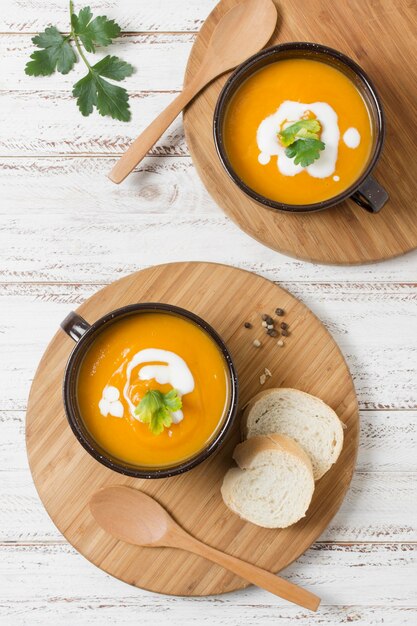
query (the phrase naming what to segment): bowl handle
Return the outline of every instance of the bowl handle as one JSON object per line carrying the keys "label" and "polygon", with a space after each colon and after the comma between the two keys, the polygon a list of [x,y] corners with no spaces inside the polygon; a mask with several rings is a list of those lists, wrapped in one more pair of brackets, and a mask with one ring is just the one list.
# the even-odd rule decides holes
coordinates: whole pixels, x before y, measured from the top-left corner
{"label": "bowl handle", "polygon": [[389,198],[388,194],[385,190],[372,176],[368,176],[355,193],[351,197],[361,207],[371,213],[376,213],[381,210]]}
{"label": "bowl handle", "polygon": [[86,320],[72,310],[60,324],[61,328],[75,341],[77,342],[91,326]]}

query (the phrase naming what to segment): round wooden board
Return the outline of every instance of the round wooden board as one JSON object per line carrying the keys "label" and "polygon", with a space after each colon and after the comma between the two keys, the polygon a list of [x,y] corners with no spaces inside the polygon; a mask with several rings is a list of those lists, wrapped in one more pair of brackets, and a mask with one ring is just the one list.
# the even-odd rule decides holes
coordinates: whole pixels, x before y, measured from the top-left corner
{"label": "round wooden board", "polygon": [[[262,207],[242,193],[225,172],[215,150],[212,127],[214,109],[220,91],[226,80],[224,76],[212,83],[187,109],[184,115],[185,135],[195,166],[208,191],[223,210],[244,231],[262,243],[278,251],[300,259],[331,264],[357,264],[379,261],[401,255],[417,247],[417,179],[415,169],[417,161],[417,145],[412,130],[417,124],[416,108],[417,88],[414,76],[415,8],[408,0],[399,0],[393,4],[392,0],[303,0],[275,1],[279,15],[277,28],[268,45],[292,41],[311,41],[337,48],[357,61],[374,80],[385,107],[387,123],[387,135],[383,155],[374,173],[390,194],[390,199],[378,215],[370,215],[349,199],[336,207],[317,213],[297,215],[276,212]],[[199,66],[212,32],[220,17],[241,0],[221,0],[205,22],[192,48],[185,79],[189,81]]]}
{"label": "round wooden board", "polygon": [[[263,388],[278,386],[294,387],[317,395],[332,406],[346,425],[344,449],[336,465],[318,483],[307,517],[296,525],[285,530],[263,529],[241,520],[226,508],[221,498],[220,487],[225,472],[231,464],[232,451],[239,438],[239,419],[230,439],[220,452],[193,470],[178,477],[159,480],[137,480],[114,473],[91,458],[74,437],[65,418],[61,390],[65,364],[74,344],[60,329],[50,343],[38,367],[30,393],[26,426],[27,449],[33,478],[41,499],[54,523],[72,545],[91,562],[112,575],[136,586],[158,592],[185,596],[218,594],[246,586],[244,581],[203,559],[178,550],[136,547],[113,539],[97,526],[89,511],[88,502],[94,492],[105,485],[122,484],[133,486],[152,495],[169,510],[181,525],[199,539],[215,547],[276,572],[282,569],[304,552],[324,530],[342,502],[352,476],[358,444],[359,421],[356,397],[350,374],[339,348],[322,324],[304,305],[286,291],[257,275],[228,266],[206,263],[175,263],[146,269],[115,282],[88,299],[77,311],[91,322],[117,307],[142,301],[160,301],[182,306],[205,318],[223,337],[232,353],[239,374],[241,407],[260,389],[259,376],[267,366],[273,374]],[[273,338],[264,338],[260,324],[260,315],[264,312],[272,313],[277,306],[284,308],[292,332],[281,349]],[[262,348],[254,348],[252,340],[259,336],[263,341]],[[253,321],[253,330],[244,329],[243,323]]]}

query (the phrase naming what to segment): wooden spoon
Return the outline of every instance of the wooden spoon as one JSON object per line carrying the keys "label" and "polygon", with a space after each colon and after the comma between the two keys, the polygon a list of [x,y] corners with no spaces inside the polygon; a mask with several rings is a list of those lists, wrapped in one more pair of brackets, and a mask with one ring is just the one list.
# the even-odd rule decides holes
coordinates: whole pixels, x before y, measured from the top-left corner
{"label": "wooden spoon", "polygon": [[132,144],[116,164],[109,174],[109,179],[116,183],[122,182],[126,177],[143,158],[188,103],[209,83],[215,78],[225,72],[234,68],[247,58],[260,50],[268,41],[272,35],[277,21],[277,11],[272,0],[245,0],[231,9],[221,18],[212,34],[205,56],[196,75],[177,97],[142,133]]}
{"label": "wooden spoon", "polygon": [[313,611],[317,610],[320,600],[317,596],[265,570],[215,549],[195,539],[177,524],[163,507],[148,495],[135,489],[123,486],[112,486],[96,492],[90,500],[90,507],[93,517],[104,530],[118,539],[135,545],[179,548],[197,554],[231,571],[242,578],[276,595]]}

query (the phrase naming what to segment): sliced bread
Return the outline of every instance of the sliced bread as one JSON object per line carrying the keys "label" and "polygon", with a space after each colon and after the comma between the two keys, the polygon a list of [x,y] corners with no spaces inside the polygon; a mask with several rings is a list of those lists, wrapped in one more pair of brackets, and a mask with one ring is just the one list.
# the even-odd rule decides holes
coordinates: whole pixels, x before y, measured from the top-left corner
{"label": "sliced bread", "polygon": [[243,437],[248,438],[259,435],[266,435],[274,433],[282,434],[292,438],[306,451],[311,459],[315,481],[321,478],[338,459],[343,445],[343,429],[342,424],[334,410],[317,397],[295,389],[283,388],[277,388],[263,391],[256,395],[245,408],[242,419]]}
{"label": "sliced bread", "polygon": [[306,515],[314,490],[314,480],[311,462],[308,456],[298,444],[288,437],[281,435],[254,436],[236,447],[233,455],[238,467],[229,469],[224,478],[221,491],[224,502],[233,511],[245,520],[266,528],[284,528],[293,524]]}

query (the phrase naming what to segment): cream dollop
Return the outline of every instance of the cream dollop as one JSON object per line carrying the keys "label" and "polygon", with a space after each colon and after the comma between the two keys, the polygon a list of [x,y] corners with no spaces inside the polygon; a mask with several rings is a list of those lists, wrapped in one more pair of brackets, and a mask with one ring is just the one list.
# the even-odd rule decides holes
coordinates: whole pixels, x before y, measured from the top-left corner
{"label": "cream dollop", "polygon": [[102,393],[102,397],[99,403],[99,409],[101,414],[106,417],[109,414],[113,416],[118,418],[122,418],[124,413],[124,408],[122,402],[118,399],[120,398],[120,394],[119,390],[115,387],[111,385],[106,385]]}
{"label": "cream dollop", "polygon": [[[277,156],[277,166],[282,175],[293,176],[305,170],[314,178],[325,178],[331,176],[335,170],[338,153],[338,147],[340,136],[337,114],[331,106],[324,102],[317,102],[309,104],[287,100],[280,105],[276,112],[263,120],[257,130],[257,142],[260,153],[258,160],[263,165],[267,164],[272,156]],[[277,132],[285,123],[292,123],[301,119],[310,110],[318,119],[322,127],[321,139],[325,144],[325,148],[321,153],[319,159],[304,169],[301,165],[295,165],[294,160],[286,156],[285,149],[278,140]]]}
{"label": "cream dollop", "polygon": [[361,139],[361,136],[359,132],[356,128],[352,127],[351,127],[347,129],[343,135],[343,140],[347,147],[354,149],[358,147],[360,143]]}

